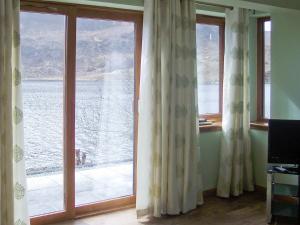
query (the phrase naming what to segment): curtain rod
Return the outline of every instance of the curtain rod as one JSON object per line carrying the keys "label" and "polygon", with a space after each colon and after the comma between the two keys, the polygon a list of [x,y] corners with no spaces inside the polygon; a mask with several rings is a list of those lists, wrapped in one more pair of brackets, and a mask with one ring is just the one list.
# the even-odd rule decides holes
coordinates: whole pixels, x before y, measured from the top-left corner
{"label": "curtain rod", "polygon": [[202,5],[208,6],[219,7],[227,9],[233,10],[234,7],[230,6],[221,5],[221,4],[210,3],[198,1],[195,1],[196,6],[197,5],[201,5],[204,6]]}

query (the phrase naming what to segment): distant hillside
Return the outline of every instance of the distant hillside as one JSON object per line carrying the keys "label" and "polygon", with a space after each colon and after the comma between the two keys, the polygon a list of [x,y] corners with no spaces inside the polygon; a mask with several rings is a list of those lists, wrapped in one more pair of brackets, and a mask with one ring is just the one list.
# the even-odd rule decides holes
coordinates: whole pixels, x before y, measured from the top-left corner
{"label": "distant hillside", "polygon": [[[77,59],[76,64],[77,78],[82,79],[100,79],[103,74],[112,73],[115,71],[122,71],[127,72],[134,67],[134,24],[127,22],[121,22],[105,20],[77,19]],[[27,13],[21,12],[21,48],[23,79],[62,79],[64,72],[65,57],[64,59],[65,21],[64,16],[32,13]],[[198,68],[198,72],[202,74],[202,78],[201,83],[217,83],[219,78],[218,69],[219,66],[218,61],[219,56],[218,49],[218,29],[214,26],[201,26],[201,29],[197,27],[197,34],[198,52],[197,56]]]}
{"label": "distant hillside", "polygon": [[266,32],[265,33],[265,70],[266,72],[265,77],[265,81],[266,83],[270,83],[271,71],[271,33],[272,32],[268,31]]}
{"label": "distant hillside", "polygon": [[[134,57],[132,53],[134,49],[134,27],[132,23],[109,21],[95,21],[78,19],[77,26],[77,59],[76,63],[77,77],[84,79],[94,78],[104,73],[108,73],[117,70],[127,70],[133,67]],[[30,13],[22,13],[21,18],[21,47],[23,79],[60,79],[64,73],[64,47],[64,40],[65,38],[64,29],[65,24],[63,16],[42,15]]]}
{"label": "distant hillside", "polygon": [[197,41],[197,62],[198,82],[201,84],[214,84],[219,82],[219,30],[217,26],[202,25],[197,25],[196,33]]}

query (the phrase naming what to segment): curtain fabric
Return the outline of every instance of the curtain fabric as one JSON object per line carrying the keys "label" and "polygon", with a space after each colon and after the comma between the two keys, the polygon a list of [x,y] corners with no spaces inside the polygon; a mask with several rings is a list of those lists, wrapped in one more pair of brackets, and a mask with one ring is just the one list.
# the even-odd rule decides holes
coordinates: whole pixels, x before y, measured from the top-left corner
{"label": "curtain fabric", "polygon": [[23,140],[23,121],[21,90],[20,57],[19,10],[20,12],[20,4],[19,0],[0,0],[0,171],[1,175],[0,186],[0,225],[29,225],[26,197],[26,185]]}
{"label": "curtain fabric", "polygon": [[148,215],[158,217],[165,214],[173,215],[187,212],[202,203],[200,159],[198,141],[198,129],[196,91],[197,86],[196,67],[196,42],[195,35],[196,22],[194,1],[188,0],[155,0],[151,1],[145,1],[144,12],[141,81],[140,89],[139,112],[138,157],[137,174],[137,217]]}
{"label": "curtain fabric", "polygon": [[223,132],[221,144],[221,150],[219,176],[217,190],[217,195],[221,197],[237,196],[243,193],[243,190],[252,191],[254,190],[251,152],[249,130],[250,126],[249,99],[249,85],[248,62],[248,33],[249,11],[244,9],[235,8],[232,10],[226,10],[225,45],[224,73],[223,94],[223,111],[222,126]]}

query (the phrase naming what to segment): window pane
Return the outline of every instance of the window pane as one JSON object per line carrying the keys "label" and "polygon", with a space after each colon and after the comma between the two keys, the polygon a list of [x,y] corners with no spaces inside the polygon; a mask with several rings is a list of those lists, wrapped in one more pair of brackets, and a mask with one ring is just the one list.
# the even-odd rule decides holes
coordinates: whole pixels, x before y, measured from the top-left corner
{"label": "window pane", "polygon": [[271,21],[267,21],[265,22],[264,23],[264,118],[270,118],[270,86],[271,66]]}
{"label": "window pane", "polygon": [[213,25],[197,24],[196,27],[197,36],[196,34],[197,48],[197,66],[198,88],[198,107],[200,115],[205,114],[216,114],[220,112],[219,103],[220,100],[219,95],[219,90],[220,80],[219,76],[220,72],[219,63],[219,26]]}
{"label": "window pane", "polygon": [[21,22],[21,51],[24,111],[24,133],[25,157],[28,189],[29,211],[31,216],[64,210],[63,193],[63,90],[65,46],[65,16],[57,15],[34,13],[22,12],[20,20]]}
{"label": "window pane", "polygon": [[134,90],[134,51],[135,47],[134,28],[134,23],[107,20],[87,19],[77,19],[76,94],[76,179],[75,183],[76,197],[76,205],[80,205],[131,195],[133,194],[133,147],[134,133],[133,120],[134,116],[133,112]]}

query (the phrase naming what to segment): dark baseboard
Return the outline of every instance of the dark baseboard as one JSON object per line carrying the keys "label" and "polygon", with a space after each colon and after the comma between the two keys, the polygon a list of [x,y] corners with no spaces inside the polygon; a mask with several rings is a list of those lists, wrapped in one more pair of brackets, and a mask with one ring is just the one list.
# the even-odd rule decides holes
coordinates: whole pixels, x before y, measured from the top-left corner
{"label": "dark baseboard", "polygon": [[206,190],[203,192],[203,196],[205,197],[209,197],[216,196],[216,190],[218,189],[214,188],[212,189]]}
{"label": "dark baseboard", "polygon": [[266,189],[267,191],[266,187],[261,186],[259,185],[255,185],[255,191],[263,194],[266,194]]}

